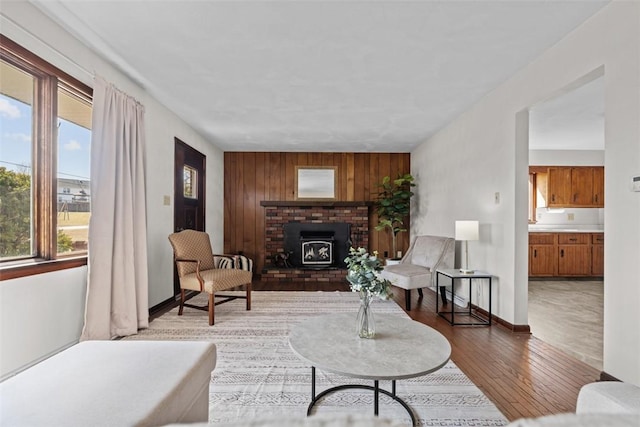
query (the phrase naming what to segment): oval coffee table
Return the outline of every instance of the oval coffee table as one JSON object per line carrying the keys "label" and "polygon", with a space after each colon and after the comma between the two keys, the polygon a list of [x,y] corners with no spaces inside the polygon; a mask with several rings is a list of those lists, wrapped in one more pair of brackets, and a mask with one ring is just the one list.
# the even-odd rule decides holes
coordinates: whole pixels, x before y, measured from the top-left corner
{"label": "oval coffee table", "polygon": [[[396,380],[406,379],[421,376],[438,370],[448,362],[451,352],[450,344],[444,336],[428,326],[404,317],[386,314],[375,314],[376,332],[374,339],[360,339],[355,332],[356,313],[341,313],[315,317],[301,322],[293,327],[289,336],[290,347],[300,358],[310,363],[312,367],[311,402],[308,407],[307,415],[311,414],[312,409],[321,398],[336,391],[356,388],[374,390],[374,413],[377,417],[379,410],[379,392],[387,395],[402,405],[410,415],[413,425],[416,425],[416,418],[410,406],[396,394]],[[374,380],[374,386],[355,384],[332,387],[316,395],[315,384],[315,371],[316,367],[325,371],[354,378]],[[379,380],[392,380],[392,391],[387,391],[379,388]]]}

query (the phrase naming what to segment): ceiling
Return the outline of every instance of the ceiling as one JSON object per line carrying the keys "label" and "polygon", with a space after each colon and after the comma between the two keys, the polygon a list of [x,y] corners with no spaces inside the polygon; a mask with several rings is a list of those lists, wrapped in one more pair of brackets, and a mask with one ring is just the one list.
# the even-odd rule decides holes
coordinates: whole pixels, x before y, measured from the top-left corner
{"label": "ceiling", "polygon": [[533,107],[530,111],[530,128],[529,143],[530,149],[547,150],[604,150],[604,78],[600,77],[567,93]]}
{"label": "ceiling", "polygon": [[204,1],[153,0],[135,1],[32,0],[34,4],[102,56],[118,67],[215,145],[226,151],[260,151],[409,152],[601,9],[608,1],[482,1]]}

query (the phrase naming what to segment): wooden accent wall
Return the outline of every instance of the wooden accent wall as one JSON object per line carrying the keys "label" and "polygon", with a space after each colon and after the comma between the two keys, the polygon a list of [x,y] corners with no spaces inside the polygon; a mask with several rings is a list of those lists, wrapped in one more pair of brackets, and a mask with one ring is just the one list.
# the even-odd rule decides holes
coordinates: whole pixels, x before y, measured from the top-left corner
{"label": "wooden accent wall", "polygon": [[[374,201],[378,192],[378,185],[387,174],[394,178],[400,173],[410,173],[410,153],[301,153],[279,152],[225,152],[224,157],[224,252],[229,253],[237,253],[241,251],[255,261],[254,272],[260,273],[265,264],[265,211],[260,201],[278,201],[295,200],[295,166],[337,166],[337,201]],[[391,252],[391,234],[387,231],[379,232],[374,229],[378,219],[371,211],[369,239],[369,250],[377,250],[381,255],[386,251]],[[400,233],[397,246],[405,252],[408,248],[408,233]]]}

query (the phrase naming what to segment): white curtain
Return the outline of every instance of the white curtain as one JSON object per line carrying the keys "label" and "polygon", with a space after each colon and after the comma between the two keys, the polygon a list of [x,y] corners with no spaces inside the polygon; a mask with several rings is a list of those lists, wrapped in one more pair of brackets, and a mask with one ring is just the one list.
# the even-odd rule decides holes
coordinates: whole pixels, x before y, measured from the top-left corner
{"label": "white curtain", "polygon": [[91,161],[91,215],[89,233],[89,271],[84,326],[80,340],[110,339],[114,337],[136,334],[138,329],[148,327],[148,285],[146,223],[145,162],[144,108],[134,99],[118,90],[100,77],[96,77],[93,97]]}

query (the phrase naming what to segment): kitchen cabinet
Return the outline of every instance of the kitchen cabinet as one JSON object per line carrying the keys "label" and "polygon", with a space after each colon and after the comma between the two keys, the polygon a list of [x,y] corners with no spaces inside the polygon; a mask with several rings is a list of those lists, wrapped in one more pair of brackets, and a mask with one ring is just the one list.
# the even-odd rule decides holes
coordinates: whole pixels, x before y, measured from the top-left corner
{"label": "kitchen cabinet", "polygon": [[604,276],[604,233],[593,233],[592,236],[592,251],[591,274],[594,276]]}
{"label": "kitchen cabinet", "polygon": [[604,193],[604,167],[593,167],[593,201],[594,207],[604,207],[605,198]]}
{"label": "kitchen cabinet", "polygon": [[603,275],[603,251],[604,233],[568,233],[564,232],[552,233],[531,232],[529,236],[529,277],[587,277]]}
{"label": "kitchen cabinet", "polygon": [[589,276],[591,273],[591,244],[590,246],[591,235],[586,233],[563,233],[558,235],[558,276]]}
{"label": "kitchen cabinet", "polygon": [[552,233],[529,233],[529,276],[544,277],[551,277],[556,275],[557,268],[556,245],[556,234]]}
{"label": "kitchen cabinet", "polygon": [[604,167],[578,166],[576,167],[549,167],[548,172],[547,195],[547,206],[552,207],[604,207]]}
{"label": "kitchen cabinet", "polygon": [[571,195],[571,168],[565,167],[550,167],[548,170],[548,174],[547,207],[557,206],[563,207],[570,205]]}

